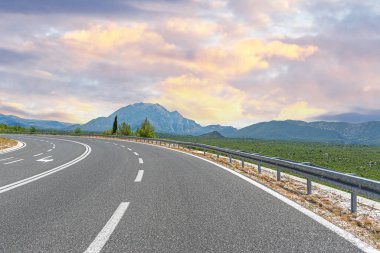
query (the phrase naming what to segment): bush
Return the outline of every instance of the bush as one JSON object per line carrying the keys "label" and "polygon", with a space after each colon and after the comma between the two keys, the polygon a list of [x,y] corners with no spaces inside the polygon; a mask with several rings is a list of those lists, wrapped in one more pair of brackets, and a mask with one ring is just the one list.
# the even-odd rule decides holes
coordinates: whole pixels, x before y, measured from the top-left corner
{"label": "bush", "polygon": [[130,125],[124,122],[120,125],[119,126],[117,132],[117,134],[126,136],[130,136],[134,134],[133,133],[131,129]]}
{"label": "bush", "polygon": [[80,134],[81,133],[81,129],[79,128],[75,128],[74,130],[74,134]]}
{"label": "bush", "polygon": [[155,134],[153,125],[149,122],[147,118],[142,122],[141,127],[137,129],[136,134],[136,135],[140,137],[153,138],[155,137]]}

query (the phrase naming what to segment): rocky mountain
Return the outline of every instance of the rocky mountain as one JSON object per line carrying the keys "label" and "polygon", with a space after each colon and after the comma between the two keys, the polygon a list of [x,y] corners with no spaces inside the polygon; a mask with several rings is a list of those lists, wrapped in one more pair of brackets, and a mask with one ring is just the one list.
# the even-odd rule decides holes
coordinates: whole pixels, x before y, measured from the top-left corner
{"label": "rocky mountain", "polygon": [[183,117],[180,113],[176,111],[170,112],[165,108],[158,104],[144,103],[136,103],[119,109],[107,117],[99,117],[79,127],[84,131],[103,131],[112,128],[113,121],[116,115],[118,116],[118,123],[125,122],[131,125],[132,130],[136,130],[144,119],[148,118],[155,128],[156,132],[184,135],[199,135],[214,131],[218,131],[223,135],[230,136],[238,130],[232,127],[227,127],[219,125],[202,126],[194,121]]}
{"label": "rocky mountain", "polygon": [[217,131],[211,131],[213,132],[206,133],[199,136],[199,137],[212,138],[224,138],[224,136]]}
{"label": "rocky mountain", "polygon": [[71,126],[73,124],[56,121],[42,120],[28,119],[24,119],[16,116],[10,115],[6,115],[0,114],[0,124],[3,124],[15,126],[19,126],[28,128],[33,126],[34,127],[41,129],[63,129]]}
{"label": "rocky mountain", "polygon": [[287,121],[273,121],[254,124],[239,130],[232,137],[241,138],[251,138],[273,140],[288,140],[305,141],[326,142],[330,142],[346,144],[357,144],[380,145],[380,121],[376,121],[363,123],[329,122],[322,121],[310,122],[310,123],[301,121],[285,120]]}

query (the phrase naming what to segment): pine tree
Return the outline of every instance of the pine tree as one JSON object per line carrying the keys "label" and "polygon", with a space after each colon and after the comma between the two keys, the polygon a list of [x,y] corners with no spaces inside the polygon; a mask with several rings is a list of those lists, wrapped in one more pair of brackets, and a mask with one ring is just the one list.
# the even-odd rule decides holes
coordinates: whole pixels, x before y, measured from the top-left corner
{"label": "pine tree", "polygon": [[116,134],[118,126],[117,119],[117,114],[114,119],[112,131],[112,134]]}

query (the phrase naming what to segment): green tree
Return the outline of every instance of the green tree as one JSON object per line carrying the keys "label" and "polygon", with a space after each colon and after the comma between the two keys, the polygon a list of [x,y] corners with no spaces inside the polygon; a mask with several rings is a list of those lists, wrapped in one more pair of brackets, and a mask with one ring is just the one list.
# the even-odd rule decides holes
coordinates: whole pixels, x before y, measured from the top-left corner
{"label": "green tree", "polygon": [[80,134],[81,133],[81,129],[79,128],[75,128],[74,130],[74,134]]}
{"label": "green tree", "polygon": [[120,135],[129,136],[133,134],[132,130],[131,129],[130,125],[124,122],[123,123],[119,125],[117,132]]}
{"label": "green tree", "polygon": [[149,122],[147,118],[142,122],[141,127],[137,129],[136,134],[137,136],[141,137],[154,138],[155,136],[154,128],[152,124]]}
{"label": "green tree", "polygon": [[30,133],[32,133],[32,134],[36,132],[36,129],[33,125],[30,129]]}
{"label": "green tree", "polygon": [[117,114],[114,119],[112,131],[112,134],[116,134],[118,126],[117,118]]}

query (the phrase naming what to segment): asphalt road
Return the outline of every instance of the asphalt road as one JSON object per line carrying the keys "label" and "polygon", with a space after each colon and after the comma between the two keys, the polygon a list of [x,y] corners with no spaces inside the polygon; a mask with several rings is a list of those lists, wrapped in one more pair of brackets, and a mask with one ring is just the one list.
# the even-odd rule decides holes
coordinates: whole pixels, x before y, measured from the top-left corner
{"label": "asphalt road", "polygon": [[246,181],[206,161],[175,151],[143,144],[112,140],[67,137],[13,136],[27,144],[23,149],[0,155],[0,252],[188,252],[361,252],[358,248],[340,236],[299,211]]}

